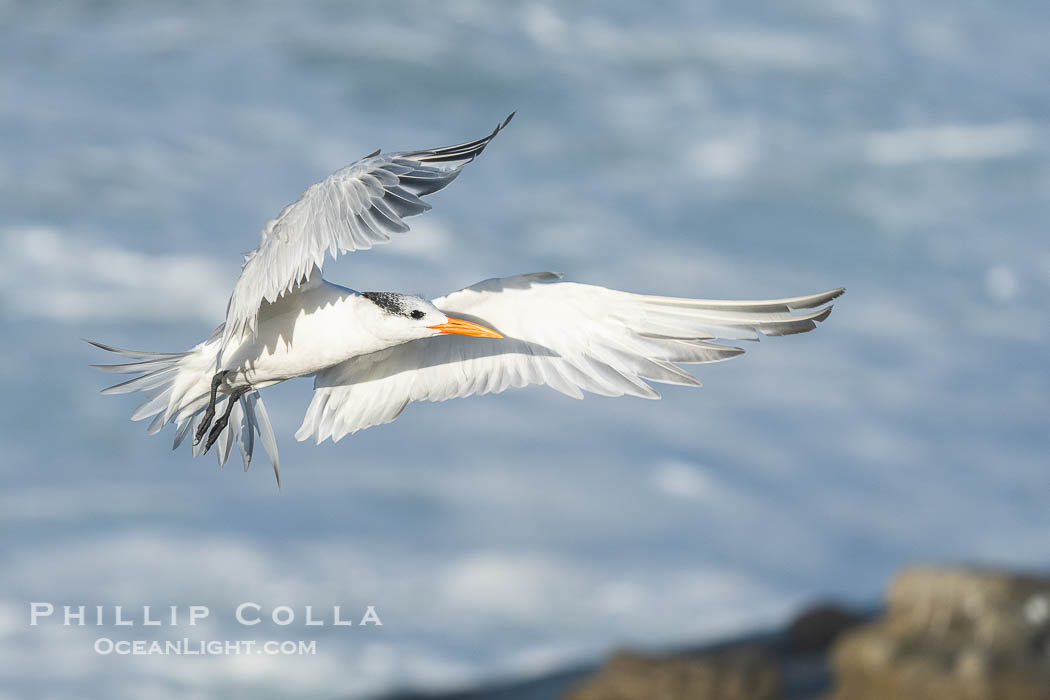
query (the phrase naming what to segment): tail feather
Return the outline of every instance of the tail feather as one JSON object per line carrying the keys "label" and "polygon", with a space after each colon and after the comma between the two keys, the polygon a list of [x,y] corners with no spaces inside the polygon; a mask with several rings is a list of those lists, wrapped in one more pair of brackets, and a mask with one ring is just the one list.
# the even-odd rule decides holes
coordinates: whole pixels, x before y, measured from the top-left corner
{"label": "tail feather", "polygon": [[183,441],[190,430],[194,425],[195,421],[191,420],[185,420],[176,427],[176,434],[173,443],[172,450],[176,450]]}
{"label": "tail feather", "polygon": [[[173,449],[177,449],[188,434],[195,431],[207,406],[211,381],[222,337],[220,332],[189,352],[171,353],[144,352],[121,349],[93,341],[86,341],[93,346],[135,361],[115,364],[92,366],[104,371],[140,375],[101,390],[103,394],[124,394],[140,392],[147,398],[131,415],[133,422],[152,418],[147,430],[148,434],[155,434],[170,422],[176,425]],[[225,465],[236,443],[241,454],[245,471],[249,468],[254,450],[256,433],[269,458],[279,487],[280,483],[279,460],[274,433],[258,391],[251,391],[240,398],[231,411],[229,424],[216,443],[216,455],[220,466]],[[192,454],[196,457],[205,453],[204,441],[192,447]],[[225,397],[215,409],[221,414],[225,410],[230,399]]]}
{"label": "tail feather", "polygon": [[161,431],[165,425],[164,414],[159,413],[154,416],[147,429],[147,434],[153,435]]}
{"label": "tail feather", "polygon": [[[240,450],[245,472],[249,468],[254,447],[254,441],[255,431],[253,426],[255,425],[254,421],[248,419],[246,402],[244,408],[243,423],[241,427],[241,438],[238,442],[238,446]],[[275,472],[279,485],[279,469]]]}
{"label": "tail feather", "polygon": [[[105,395],[131,393],[137,391],[141,391],[153,388],[170,380],[171,375],[178,372],[177,364],[150,371],[145,366],[140,370],[148,373],[106,388],[100,392]],[[100,368],[105,366],[95,366]]]}
{"label": "tail feather", "polygon": [[[220,467],[225,465],[228,459],[233,443],[231,437],[235,432],[233,413],[239,413],[239,399],[238,402],[233,408],[230,419],[226,428],[220,435],[215,445]],[[227,399],[226,404],[231,400]]]}
{"label": "tail feather", "polygon": [[145,361],[178,358],[191,354],[191,352],[151,352],[122,349],[111,346],[95,341],[83,339],[86,342],[101,349],[126,357]]}
{"label": "tail feather", "polygon": [[249,421],[255,425],[264,449],[270,458],[279,487],[280,481],[279,460],[275,435],[273,430],[265,407],[257,391],[245,395],[246,401],[244,405],[246,409],[246,415]]}

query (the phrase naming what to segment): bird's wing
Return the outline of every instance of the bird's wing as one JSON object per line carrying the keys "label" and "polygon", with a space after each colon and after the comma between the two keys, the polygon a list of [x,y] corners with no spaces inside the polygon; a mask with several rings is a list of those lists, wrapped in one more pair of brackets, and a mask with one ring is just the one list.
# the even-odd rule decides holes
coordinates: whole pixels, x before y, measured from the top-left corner
{"label": "bird's wing", "polygon": [[380,155],[378,151],[338,171],[308,188],[298,200],[288,206],[264,228],[260,245],[247,254],[242,271],[229,302],[225,326],[224,345],[231,339],[254,332],[259,308],[265,302],[272,302],[309,278],[314,267],[322,267],[326,253],[334,257],[343,252],[368,249],[376,244],[388,242],[391,235],[408,231],[404,220],[432,208],[420,198],[444,188],[456,178],[463,166],[477,156],[512,118],[512,114],[492,132],[483,138],[458,145],[435,149]]}
{"label": "bird's wing", "polygon": [[[337,440],[349,433],[394,420],[410,401],[439,401],[476,394],[497,393],[510,388],[542,383],[575,398],[583,398],[583,391],[609,396],[660,397],[647,382],[699,385],[698,381],[676,364],[713,362],[743,354],[742,348],[712,342],[716,339],[755,340],[760,335],[784,335],[810,331],[832,311],[825,304],[843,293],[842,289],[802,297],[761,301],[717,301],[640,295],[563,281],[551,272],[498,279],[490,279],[433,301],[445,313],[490,326],[505,337],[499,340],[447,335],[414,341],[343,362],[317,374],[312,401],[296,439]],[[791,309],[814,310],[793,313]]]}

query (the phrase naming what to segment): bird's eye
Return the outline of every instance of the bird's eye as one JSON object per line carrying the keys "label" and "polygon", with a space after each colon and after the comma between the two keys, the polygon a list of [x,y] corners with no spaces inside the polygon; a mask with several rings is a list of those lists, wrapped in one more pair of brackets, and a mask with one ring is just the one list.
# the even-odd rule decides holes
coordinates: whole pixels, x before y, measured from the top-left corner
{"label": "bird's eye", "polygon": [[410,315],[414,319],[422,319],[425,315],[423,311],[419,310],[413,310]]}

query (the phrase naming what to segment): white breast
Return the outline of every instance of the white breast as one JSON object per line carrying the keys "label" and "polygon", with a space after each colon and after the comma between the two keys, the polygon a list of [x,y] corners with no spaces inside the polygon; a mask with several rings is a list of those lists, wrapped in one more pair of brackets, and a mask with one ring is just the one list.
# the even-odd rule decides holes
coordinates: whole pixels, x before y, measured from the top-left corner
{"label": "white breast", "polygon": [[352,290],[322,280],[318,283],[283,296],[273,303],[260,308],[258,332],[236,348],[228,348],[224,354],[221,370],[231,371],[226,383],[233,386],[248,384],[258,389],[291,378],[311,374],[359,355],[374,351],[386,346],[368,332],[360,321],[362,304],[372,304]]}

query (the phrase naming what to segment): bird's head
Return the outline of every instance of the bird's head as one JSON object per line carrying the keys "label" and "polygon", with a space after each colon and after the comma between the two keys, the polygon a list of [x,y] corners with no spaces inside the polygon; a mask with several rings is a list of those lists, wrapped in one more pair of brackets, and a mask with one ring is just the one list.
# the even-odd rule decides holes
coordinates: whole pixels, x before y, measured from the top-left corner
{"label": "bird's head", "polygon": [[386,292],[366,292],[361,295],[373,303],[363,318],[369,330],[376,336],[384,340],[398,343],[446,334],[464,335],[487,338],[503,338],[496,331],[476,323],[448,316],[430,302],[417,296]]}

